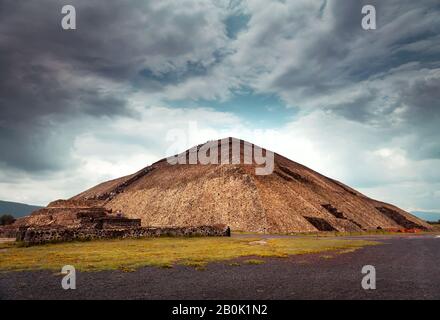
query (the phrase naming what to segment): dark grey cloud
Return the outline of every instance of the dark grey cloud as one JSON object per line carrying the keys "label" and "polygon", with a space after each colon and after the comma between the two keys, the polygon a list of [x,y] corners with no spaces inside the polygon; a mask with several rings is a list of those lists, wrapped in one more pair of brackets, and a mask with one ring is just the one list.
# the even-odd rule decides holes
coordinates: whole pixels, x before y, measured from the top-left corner
{"label": "dark grey cloud", "polygon": [[[412,145],[407,145],[409,154],[420,159],[427,158],[439,158],[440,142],[438,138],[440,134],[440,109],[438,92],[440,77],[439,19],[440,7],[438,1],[431,0],[417,1],[332,1],[320,8],[320,18],[327,23],[326,28],[319,28],[310,38],[299,40],[299,61],[294,62],[270,81],[267,90],[281,94],[288,103],[324,109],[353,121],[390,129],[387,139],[407,134],[419,137],[412,140]],[[377,31],[364,31],[361,26],[362,15],[361,8],[367,4],[375,5],[377,14]],[[303,25],[304,32],[313,27],[313,23]]]}
{"label": "dark grey cloud", "polygon": [[127,96],[132,92],[139,90],[152,93],[160,92],[172,77],[180,79],[179,75],[189,76],[203,71],[216,61],[214,53],[220,50],[226,37],[225,30],[215,28],[216,17],[210,14],[209,6],[197,5],[189,1],[181,5],[174,2],[142,1],[135,0],[123,1],[73,0],[68,3],[75,6],[77,14],[77,30],[66,31],[61,28],[61,9],[64,3],[54,0],[28,1],[0,0],[0,151],[0,165],[27,171],[54,170],[70,165],[70,152],[75,134],[64,127],[66,122],[83,117],[130,117],[136,115],[127,107]]}
{"label": "dark grey cloud", "polygon": [[338,105],[331,108],[327,109],[327,111],[334,112],[350,120],[357,121],[363,123],[368,123],[374,116],[375,107],[370,103],[375,100],[378,94],[377,90],[366,90],[366,92],[352,101],[338,104]]}
{"label": "dark grey cloud", "polygon": [[[297,87],[306,87],[312,90],[306,90],[306,94],[326,94],[325,88],[333,89],[337,86],[343,86],[350,82],[358,82],[388,71],[403,64],[416,61],[420,63],[419,68],[423,68],[427,64],[431,64],[433,60],[438,61],[438,56],[418,50],[403,55],[404,47],[422,40],[429,41],[433,46],[437,45],[440,22],[438,18],[439,8],[438,2],[434,0],[417,2],[409,1],[348,1],[339,0],[330,2],[325,13],[332,18],[324,30],[317,30],[316,34],[307,43],[303,43],[304,47],[299,49],[302,53],[302,63],[290,69],[286,69],[273,83],[275,89],[291,89]],[[361,23],[362,17],[361,8],[367,4],[375,5],[377,13],[377,30],[371,31],[362,30]],[[307,29],[314,24],[304,24],[302,28]]]}
{"label": "dark grey cloud", "polygon": [[405,128],[417,134],[420,140],[414,141],[411,147],[411,157],[418,159],[440,159],[440,143],[439,139],[440,135],[440,75],[437,73],[437,77],[431,79],[427,78],[418,80],[413,83],[402,86],[400,93],[402,104],[408,107],[405,113],[406,124]]}
{"label": "dark grey cloud", "polygon": [[2,49],[0,53],[0,108],[1,112],[0,131],[0,148],[2,152],[0,163],[9,167],[33,171],[44,170],[55,170],[69,163],[69,146],[72,136],[66,135],[60,124],[63,120],[83,114],[98,116],[111,116],[126,113],[124,101],[108,93],[101,93],[97,88],[82,85],[80,79],[72,82],[69,73],[78,72],[77,77],[88,71],[81,66],[81,59],[75,59],[74,52],[79,56],[80,48],[73,49],[72,44],[77,43],[72,37],[72,33],[61,33],[60,28],[60,6],[53,1],[30,2],[12,1],[2,1],[0,15],[0,41]]}

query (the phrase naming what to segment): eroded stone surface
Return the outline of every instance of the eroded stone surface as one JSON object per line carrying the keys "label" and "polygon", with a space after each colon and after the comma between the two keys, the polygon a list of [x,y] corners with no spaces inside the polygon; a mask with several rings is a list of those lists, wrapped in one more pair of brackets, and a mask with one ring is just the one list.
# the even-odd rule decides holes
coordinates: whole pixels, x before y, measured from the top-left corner
{"label": "eroded stone surface", "polygon": [[122,211],[115,212],[100,205],[100,201],[90,200],[58,200],[51,203],[45,208],[39,210],[26,217],[17,220],[14,224],[0,229],[0,237],[14,238],[28,245],[33,245],[51,242],[62,242],[78,240],[110,239],[115,238],[132,238],[166,236],[230,236],[229,228],[220,225],[210,226],[172,227],[141,227],[141,219],[124,217]]}

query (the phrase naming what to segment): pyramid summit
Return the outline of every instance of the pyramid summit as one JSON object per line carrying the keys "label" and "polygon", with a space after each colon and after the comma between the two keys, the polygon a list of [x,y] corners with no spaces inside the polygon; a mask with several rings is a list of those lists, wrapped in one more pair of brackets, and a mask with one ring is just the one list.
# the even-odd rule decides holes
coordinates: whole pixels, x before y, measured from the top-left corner
{"label": "pyramid summit", "polygon": [[224,139],[208,141],[204,144],[196,146],[182,153],[167,158],[167,162],[172,165],[181,164],[249,164],[258,164],[255,169],[255,173],[258,175],[267,175],[273,173],[274,163],[274,153],[255,145],[232,137],[229,137]]}
{"label": "pyramid summit", "polygon": [[[114,212],[123,212],[126,217],[140,220],[143,226],[190,226],[224,224],[230,226],[232,230],[279,233],[329,231],[347,232],[377,229],[430,229],[428,224],[405,211],[395,206],[372,199],[341,183],[318,173],[302,165],[245,141],[232,138],[227,138],[208,142],[228,150],[227,157],[229,161],[225,165],[225,151],[213,155],[205,148],[206,144],[195,146],[177,156],[186,158],[185,164],[170,163],[169,158],[163,159],[131,175],[102,183],[70,199],[74,201],[93,201]],[[255,157],[250,157],[249,150],[262,150],[262,156],[271,159],[266,155],[273,154],[273,171],[269,174],[257,175],[256,168],[266,167],[267,163],[255,161]],[[202,164],[199,159],[191,164],[194,154],[202,150],[207,151],[206,156],[218,157],[217,163]]]}

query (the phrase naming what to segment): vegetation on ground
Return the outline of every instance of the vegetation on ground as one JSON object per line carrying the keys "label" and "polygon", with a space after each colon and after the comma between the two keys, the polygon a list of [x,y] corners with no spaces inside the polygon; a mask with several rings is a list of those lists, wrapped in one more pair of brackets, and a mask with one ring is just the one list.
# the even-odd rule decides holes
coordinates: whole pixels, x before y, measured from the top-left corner
{"label": "vegetation on ground", "polygon": [[3,226],[13,224],[16,220],[12,215],[8,214],[2,214],[4,215],[0,215],[0,226]]}
{"label": "vegetation on ground", "polygon": [[0,271],[37,270],[41,269],[60,270],[65,265],[72,265],[80,271],[120,270],[129,272],[144,266],[155,266],[169,268],[177,264],[189,266],[202,270],[209,262],[225,261],[243,257],[286,257],[292,255],[333,251],[341,252],[355,250],[368,245],[374,245],[379,243],[370,241],[304,237],[300,238],[288,238],[266,239],[263,245],[256,245],[251,243],[262,239],[257,237],[253,238],[236,237],[215,237],[201,238],[148,238],[142,239],[108,240],[51,244],[29,247],[21,247],[15,243],[0,243]]}
{"label": "vegetation on ground", "polygon": [[247,259],[249,260],[245,260],[244,263],[246,264],[253,265],[257,265],[264,264],[264,261],[263,260],[253,259]]}
{"label": "vegetation on ground", "polygon": [[[388,236],[392,235],[413,234],[422,235],[437,234],[440,228],[436,229],[434,224],[432,224],[434,230],[430,231],[420,231],[416,233],[405,233],[381,229],[364,231],[354,232],[327,231],[311,232],[286,233],[268,233],[268,235],[281,235],[296,236],[305,237],[303,236],[311,237],[315,237],[319,238],[320,237],[324,238],[331,237],[336,237],[359,236]],[[234,230],[233,233],[239,235],[255,235],[255,233]],[[440,227],[440,223],[438,226]]]}

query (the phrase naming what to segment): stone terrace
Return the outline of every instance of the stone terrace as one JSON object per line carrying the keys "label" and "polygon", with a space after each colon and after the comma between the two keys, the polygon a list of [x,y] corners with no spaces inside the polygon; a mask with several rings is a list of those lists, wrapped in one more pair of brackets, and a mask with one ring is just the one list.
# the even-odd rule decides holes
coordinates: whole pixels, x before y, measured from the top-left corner
{"label": "stone terrace", "polygon": [[36,211],[29,216],[17,220],[14,224],[0,228],[0,237],[9,238],[16,238],[17,241],[21,241],[28,245],[42,244],[52,242],[61,242],[79,240],[85,240],[119,238],[131,238],[165,236],[229,236],[230,232],[229,228],[225,226],[207,226],[155,228],[141,228],[141,219],[131,219],[124,217],[121,212],[114,213],[100,205],[100,201],[90,200],[58,200],[51,203],[45,208]]}

